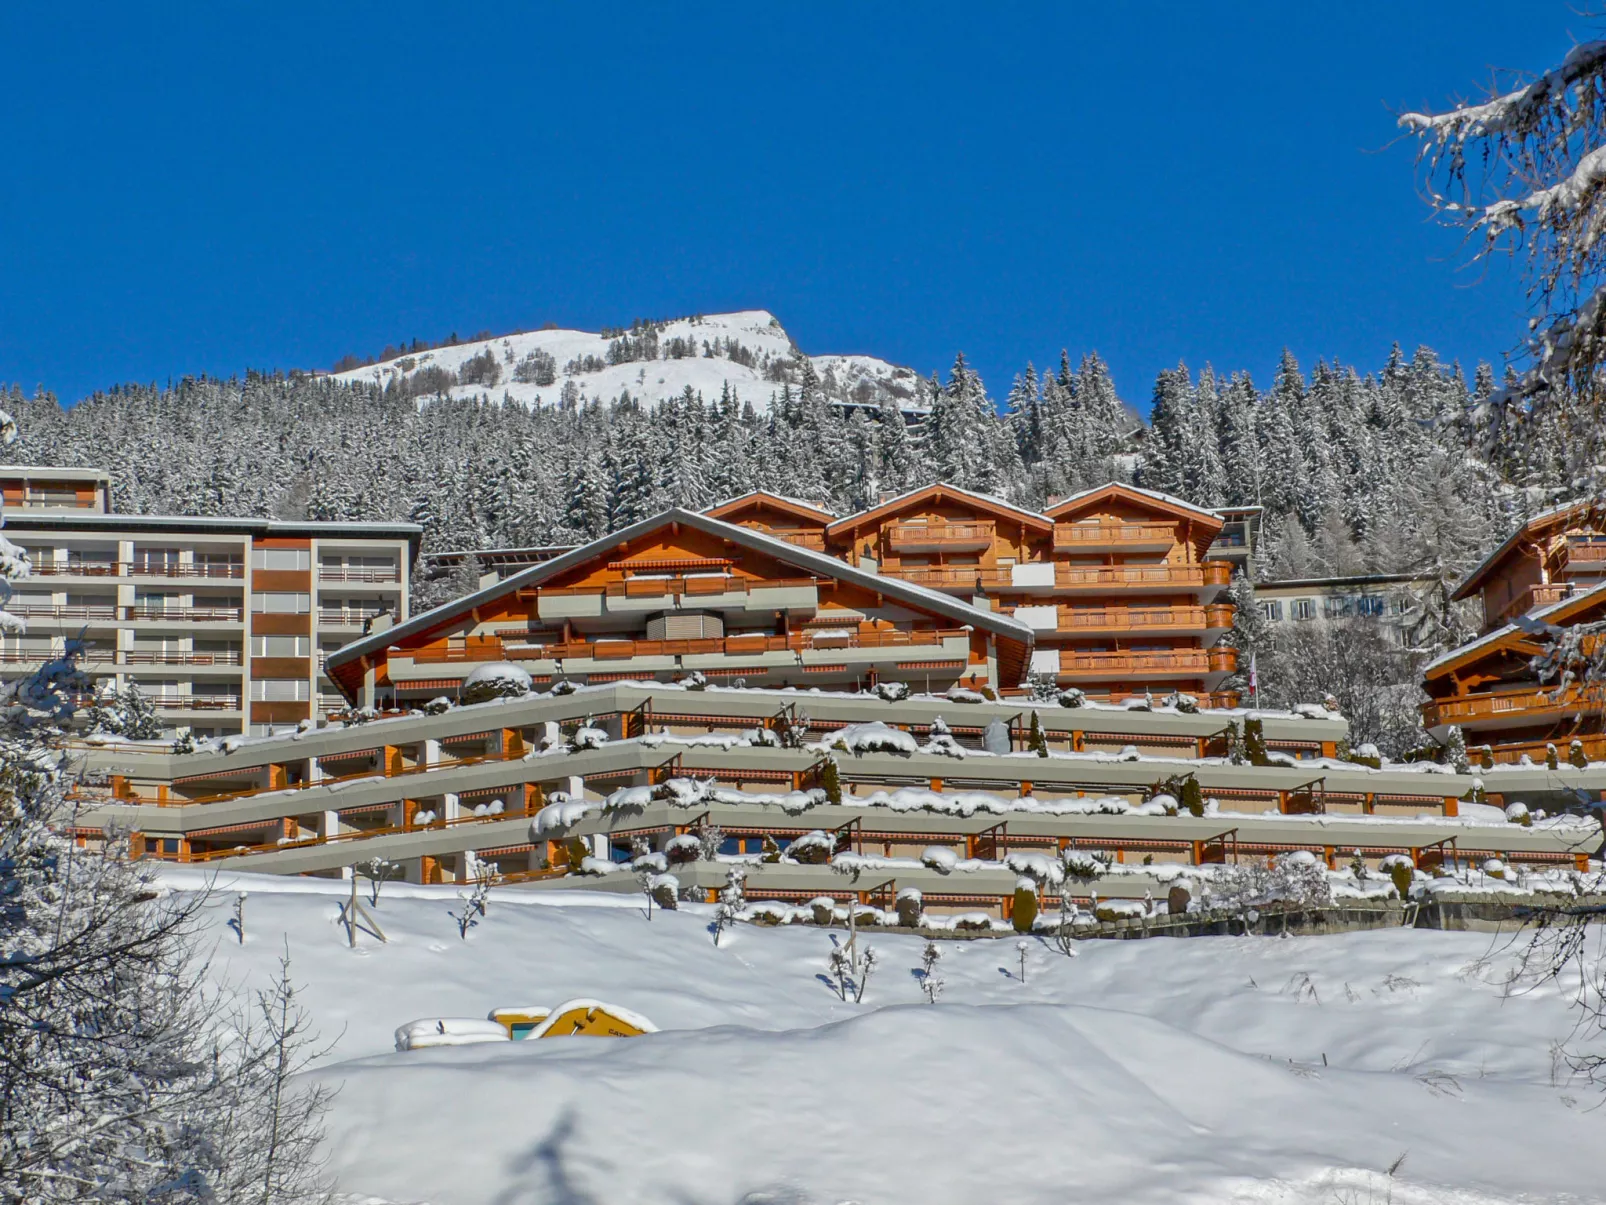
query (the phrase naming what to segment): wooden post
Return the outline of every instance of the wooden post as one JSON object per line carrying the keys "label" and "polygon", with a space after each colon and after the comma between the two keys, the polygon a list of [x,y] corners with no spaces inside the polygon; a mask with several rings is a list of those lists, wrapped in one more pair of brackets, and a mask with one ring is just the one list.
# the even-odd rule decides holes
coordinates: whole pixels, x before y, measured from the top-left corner
{"label": "wooden post", "polygon": [[516,760],[524,757],[525,747],[521,730],[513,728],[502,728],[502,755],[505,760]]}
{"label": "wooden post", "polygon": [[404,763],[401,748],[397,746],[385,745],[382,751],[382,763],[384,776],[388,777],[400,774],[404,768]]}
{"label": "wooden post", "polygon": [[268,766],[268,790],[282,790],[288,786],[288,767],[281,763],[273,763]]}
{"label": "wooden post", "polygon": [[1336,747],[1336,742],[1330,741],[1323,741],[1320,746],[1321,750],[1321,756],[1324,758],[1334,758],[1337,756]]}
{"label": "wooden post", "polygon": [[1451,818],[1458,817],[1459,813],[1458,806],[1459,801],[1456,797],[1446,796],[1443,799],[1444,816]]}
{"label": "wooden post", "polygon": [[934,792],[940,792],[943,788],[943,779],[939,777],[932,777],[930,780],[930,789]]}
{"label": "wooden post", "polygon": [[1085,733],[1081,730],[1072,730],[1071,735],[1071,750],[1078,753],[1085,752]]}

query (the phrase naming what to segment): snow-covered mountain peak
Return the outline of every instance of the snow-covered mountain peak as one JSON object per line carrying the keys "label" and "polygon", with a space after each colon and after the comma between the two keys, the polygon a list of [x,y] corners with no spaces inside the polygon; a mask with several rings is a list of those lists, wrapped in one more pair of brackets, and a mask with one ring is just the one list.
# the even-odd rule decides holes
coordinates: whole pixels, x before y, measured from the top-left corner
{"label": "snow-covered mountain peak", "polygon": [[774,315],[762,309],[714,315],[700,315],[595,332],[551,328],[401,354],[381,362],[336,373],[336,379],[375,382],[387,388],[399,384],[418,396],[445,394],[455,398],[504,397],[532,406],[557,404],[565,398],[615,403],[626,396],[648,406],[690,390],[713,402],[727,385],[737,398],[763,411],[785,383],[795,384],[802,378],[804,358],[811,361],[827,398],[876,407],[889,399],[906,410],[920,409],[919,378],[913,370],[867,355],[804,355]]}

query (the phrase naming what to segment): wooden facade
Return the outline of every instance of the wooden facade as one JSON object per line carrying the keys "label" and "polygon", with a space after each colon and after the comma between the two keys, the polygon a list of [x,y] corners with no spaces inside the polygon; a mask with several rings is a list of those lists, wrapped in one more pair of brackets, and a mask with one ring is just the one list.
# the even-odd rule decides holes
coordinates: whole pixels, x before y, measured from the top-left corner
{"label": "wooden facade", "polygon": [[1606,518],[1597,507],[1579,504],[1547,512],[1525,523],[1470,575],[1452,597],[1457,600],[1480,598],[1485,631],[1478,639],[1428,665],[1423,686],[1430,698],[1423,706],[1424,725],[1441,736],[1452,726],[1460,726],[1477,761],[1485,744],[1496,762],[1545,761],[1554,745],[1559,758],[1582,755],[1593,760],[1606,759],[1599,686],[1564,684],[1553,678],[1542,678],[1534,660],[1547,652],[1547,643],[1533,628],[1541,624],[1561,630],[1606,620]]}
{"label": "wooden facade", "polygon": [[1017,684],[1026,671],[1032,634],[1010,618],[866,572],[808,547],[796,518],[763,501],[737,515],[752,527],[688,511],[670,511],[495,584],[377,637],[356,642],[329,659],[331,676],[350,697],[380,705],[413,703],[456,690],[478,663],[511,662],[526,670],[538,684],[562,680],[592,683],[629,679],[676,680],[697,675],[726,684],[861,687],[898,680],[920,689]]}

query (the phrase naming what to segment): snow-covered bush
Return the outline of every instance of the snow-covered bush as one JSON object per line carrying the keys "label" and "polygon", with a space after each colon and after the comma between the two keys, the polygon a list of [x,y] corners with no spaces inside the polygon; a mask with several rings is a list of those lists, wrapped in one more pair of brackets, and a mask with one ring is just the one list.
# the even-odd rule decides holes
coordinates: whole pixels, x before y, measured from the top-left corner
{"label": "snow-covered bush", "polygon": [[551,696],[565,696],[575,693],[579,688],[575,683],[565,678],[561,678],[552,683],[547,693]]}
{"label": "snow-covered bush", "polygon": [[171,746],[171,752],[176,755],[191,754],[197,752],[197,743],[191,728],[186,726],[178,729]]}
{"label": "snow-covered bush", "polygon": [[1073,687],[1060,691],[1057,696],[1057,703],[1063,708],[1082,708],[1086,706],[1086,697],[1085,692],[1078,688]]}
{"label": "snow-covered bush", "polygon": [[880,699],[890,702],[898,702],[908,699],[911,690],[907,683],[894,681],[890,682],[877,682],[874,688],[875,693]]}
{"label": "snow-covered bush", "polygon": [[960,858],[952,849],[941,846],[930,846],[922,851],[919,859],[922,865],[940,874],[948,874],[953,872]]}
{"label": "snow-covered bush", "polygon": [[923,895],[918,888],[906,887],[899,890],[896,897],[895,906],[897,921],[900,926],[908,928],[919,928],[923,919]]}
{"label": "snow-covered bush", "polygon": [[815,830],[794,839],[787,848],[786,857],[792,861],[805,865],[824,865],[829,863],[836,850],[836,837],[821,830]]}
{"label": "snow-covered bush", "polygon": [[883,752],[908,756],[918,752],[918,742],[910,733],[890,726],[878,720],[847,725],[813,747],[823,752],[838,749],[858,754],[869,752]]}
{"label": "snow-covered bush", "polygon": [[703,844],[697,835],[686,833],[671,838],[665,845],[663,853],[670,865],[678,865],[695,862],[703,855]]}
{"label": "snow-covered bush", "polygon": [[693,670],[675,681],[688,691],[705,691],[708,686],[708,678],[700,671]]}
{"label": "snow-covered bush", "polygon": [[509,662],[491,662],[477,667],[466,676],[458,692],[459,702],[466,705],[478,704],[499,698],[523,697],[532,691],[532,680],[528,672]]}
{"label": "snow-covered bush", "polygon": [[1573,767],[1583,769],[1589,767],[1589,760],[1581,740],[1574,738],[1569,744],[1568,761]]}
{"label": "snow-covered bush", "polygon": [[445,714],[449,711],[452,705],[450,700],[444,696],[438,696],[424,703],[422,710],[426,715],[435,716]]}
{"label": "snow-covered bush", "polygon": [[1526,827],[1531,827],[1533,820],[1532,815],[1527,805],[1519,800],[1506,806],[1504,813],[1506,821]]}
{"label": "snow-covered bush", "polygon": [[608,734],[604,730],[585,724],[578,728],[567,742],[567,747],[570,753],[586,750],[603,748],[608,742]]}
{"label": "snow-covered bush", "polygon": [[1416,869],[1410,857],[1403,854],[1393,854],[1383,857],[1378,868],[1392,880],[1400,900],[1409,900],[1416,875]]}
{"label": "snow-covered bush", "polygon": [[1017,932],[1027,933],[1032,930],[1039,910],[1037,884],[1031,877],[1021,876],[1017,880],[1013,893],[1011,919],[1013,926]]}

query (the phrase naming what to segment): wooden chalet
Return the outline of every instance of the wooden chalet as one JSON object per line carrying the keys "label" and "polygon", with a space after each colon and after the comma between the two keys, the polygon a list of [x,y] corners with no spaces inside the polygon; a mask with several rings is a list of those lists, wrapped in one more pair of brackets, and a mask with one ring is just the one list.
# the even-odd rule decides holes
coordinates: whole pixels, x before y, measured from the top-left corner
{"label": "wooden chalet", "polygon": [[587,684],[623,680],[677,680],[695,672],[728,685],[852,687],[892,680],[935,691],[957,685],[1017,687],[1028,667],[1034,634],[1020,621],[911,582],[883,576],[764,531],[761,520],[798,517],[768,498],[738,513],[751,527],[696,512],[674,509],[523,571],[440,608],[346,646],[328,658],[329,674],[351,700],[369,706],[409,706],[455,692],[477,663],[510,662],[527,671],[538,685],[562,679]]}

